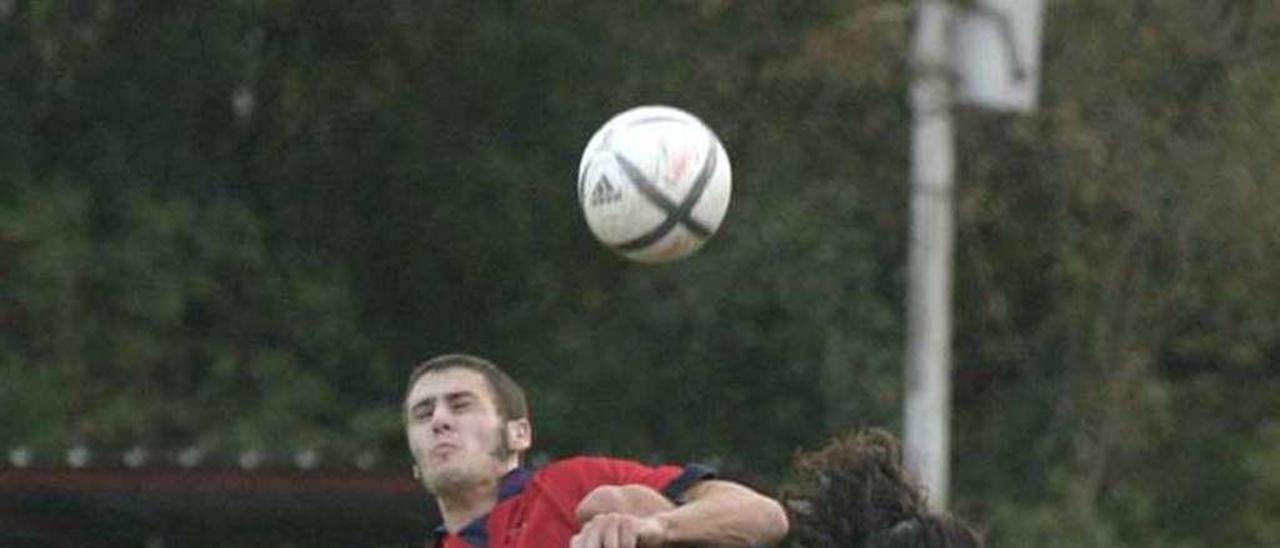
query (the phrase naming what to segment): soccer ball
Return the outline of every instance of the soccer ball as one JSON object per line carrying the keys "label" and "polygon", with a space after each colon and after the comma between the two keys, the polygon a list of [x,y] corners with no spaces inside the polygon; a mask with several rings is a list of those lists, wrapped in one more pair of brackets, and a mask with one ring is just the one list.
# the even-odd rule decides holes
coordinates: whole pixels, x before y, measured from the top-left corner
{"label": "soccer ball", "polygon": [[696,117],[682,110],[668,106],[641,106],[623,112],[610,119],[589,139],[580,162],[577,186],[579,202],[590,230],[601,243],[627,258],[644,263],[662,263],[676,260],[694,253],[716,232],[726,213],[731,196],[731,169],[727,153],[712,130]]}

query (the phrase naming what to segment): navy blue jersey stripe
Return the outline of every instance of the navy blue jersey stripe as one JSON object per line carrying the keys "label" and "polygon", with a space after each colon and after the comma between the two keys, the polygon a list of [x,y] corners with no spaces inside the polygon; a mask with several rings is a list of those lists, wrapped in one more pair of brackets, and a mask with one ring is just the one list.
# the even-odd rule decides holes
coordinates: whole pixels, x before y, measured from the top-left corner
{"label": "navy blue jersey stripe", "polygon": [[710,466],[698,463],[691,463],[686,465],[681,475],[676,478],[662,491],[663,495],[673,502],[678,504],[682,502],[682,498],[685,492],[697,482],[709,479],[714,479],[718,475],[716,469]]}

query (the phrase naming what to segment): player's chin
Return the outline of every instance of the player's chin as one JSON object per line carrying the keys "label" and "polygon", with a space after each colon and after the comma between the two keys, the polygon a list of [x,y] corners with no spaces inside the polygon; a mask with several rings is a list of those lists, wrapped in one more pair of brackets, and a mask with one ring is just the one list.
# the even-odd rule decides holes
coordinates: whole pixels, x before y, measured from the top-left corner
{"label": "player's chin", "polygon": [[460,470],[442,469],[437,468],[427,472],[424,476],[424,483],[428,489],[434,494],[439,495],[454,492],[467,487],[473,483],[468,476]]}

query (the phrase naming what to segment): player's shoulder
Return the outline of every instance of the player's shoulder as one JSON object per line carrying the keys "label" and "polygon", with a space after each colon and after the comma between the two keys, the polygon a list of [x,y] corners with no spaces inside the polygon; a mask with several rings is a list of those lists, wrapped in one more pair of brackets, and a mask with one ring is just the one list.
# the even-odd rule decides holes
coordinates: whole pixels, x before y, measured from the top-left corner
{"label": "player's shoulder", "polygon": [[601,485],[626,483],[624,471],[626,467],[625,461],[605,457],[583,456],[574,456],[550,462],[539,467],[534,474],[534,483],[543,493],[555,493],[569,500],[575,500]]}
{"label": "player's shoulder", "polygon": [[595,472],[608,472],[623,468],[642,466],[640,463],[630,460],[611,457],[593,456],[585,456],[579,455],[553,461],[540,467],[538,471],[539,475],[546,475],[577,474]]}

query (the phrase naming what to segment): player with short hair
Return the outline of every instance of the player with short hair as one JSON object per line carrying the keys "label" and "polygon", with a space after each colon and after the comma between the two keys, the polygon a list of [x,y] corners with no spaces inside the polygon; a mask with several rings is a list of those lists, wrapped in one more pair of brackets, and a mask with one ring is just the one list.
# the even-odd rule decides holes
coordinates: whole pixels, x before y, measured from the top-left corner
{"label": "player with short hair", "polygon": [[598,457],[576,457],[548,464],[535,471],[521,466],[521,456],[532,446],[532,427],[523,389],[504,372],[488,360],[465,354],[447,354],[424,362],[411,374],[404,403],[406,432],[416,475],[436,500],[444,522],[427,546],[449,548],[532,548],[537,547],[608,548],[662,545],[672,543],[754,546],[778,542],[788,531],[787,515],[778,502],[740,484],[715,478],[713,470],[699,465],[654,467],[627,460]]}

